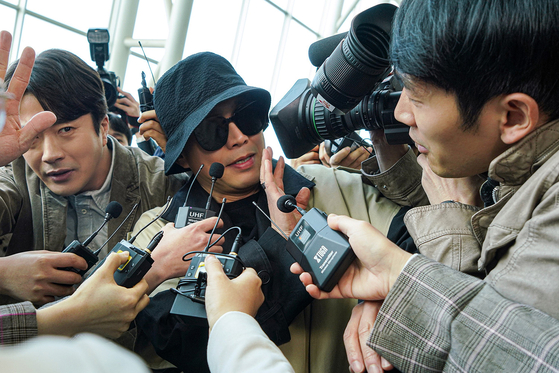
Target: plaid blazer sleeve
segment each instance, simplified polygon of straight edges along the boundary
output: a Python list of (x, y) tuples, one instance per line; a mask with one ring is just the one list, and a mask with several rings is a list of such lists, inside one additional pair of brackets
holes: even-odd
[(410, 261), (392, 288), (378, 315), (368, 345), (402, 371), (427, 372), (559, 372), (559, 321), (529, 306), (513, 302), (503, 297), (483, 281), (456, 271), (446, 266), (417, 254)]
[(37, 327), (36, 310), (30, 301), (19, 303), (0, 306), (0, 345), (4, 345), (17, 344), (37, 335), (38, 334)]

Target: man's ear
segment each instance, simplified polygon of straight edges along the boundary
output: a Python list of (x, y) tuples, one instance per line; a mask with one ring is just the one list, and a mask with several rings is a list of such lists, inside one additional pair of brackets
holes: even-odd
[(109, 128), (109, 120), (108, 115), (105, 115), (100, 124), (100, 134), (102, 137), (103, 145), (104, 147), (107, 143), (108, 139), (107, 139)]
[(190, 168), (188, 164), (188, 162), (185, 156), (184, 157), (184, 152), (182, 152), (177, 159), (175, 163), (182, 167), (186, 169)]
[(522, 93), (514, 93), (503, 96), (500, 102), (503, 115), (503, 120), (500, 128), (501, 134), (501, 140), (506, 144), (513, 144), (519, 141), (537, 128), (541, 123), (541, 114), (537, 102), (529, 95)]

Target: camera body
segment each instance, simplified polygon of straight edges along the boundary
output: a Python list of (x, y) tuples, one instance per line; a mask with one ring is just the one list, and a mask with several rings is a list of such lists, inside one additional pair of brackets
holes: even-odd
[[(362, 12), (354, 18), (349, 32), (336, 44), (330, 42), (340, 40), (340, 34), (315, 42), (309, 49), (309, 55), (314, 64), (318, 62), (316, 56), (311, 56), (311, 50), (320, 52), (322, 61), (312, 83), (307, 79), (299, 79), (287, 93), (270, 112), (270, 119), (286, 157), (297, 158), (311, 150), (314, 146), (325, 140), (335, 140), (357, 130), (383, 130), (388, 142), (392, 144), (412, 143), (408, 134), (409, 127), (397, 121), (394, 116), (394, 110), (402, 93), (394, 79), (389, 79), (392, 70), (388, 56), (392, 21), (397, 7), (390, 4), (380, 4)], [(333, 50), (332, 54), (325, 56), (324, 49)]]
[(327, 215), (319, 209), (311, 208), (300, 220), (290, 235), (286, 247), (291, 256), (298, 262), (305, 271), (310, 273), (314, 284), (318, 286), (321, 290), (328, 292), (332, 290), (354, 259), (355, 255), (346, 237), (341, 233), (330, 228), (327, 222)]
[(361, 146), (366, 144), (360, 136), (355, 132), (351, 132), (346, 136), (337, 139), (331, 140), (324, 140), (325, 150), (328, 155), (331, 156), (335, 154), (342, 149), (346, 147), (350, 147), (351, 152), (352, 152)]

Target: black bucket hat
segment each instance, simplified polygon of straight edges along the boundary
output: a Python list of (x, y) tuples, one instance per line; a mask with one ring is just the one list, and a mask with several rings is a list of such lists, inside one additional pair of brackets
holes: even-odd
[(268, 91), (260, 88), (248, 86), (226, 59), (216, 54), (209, 52), (202, 52), (190, 56), (180, 61), (165, 73), (157, 82), (154, 93), (154, 107), (158, 118), (167, 138), (165, 154), (165, 174), (171, 174), (179, 171), (181, 167), (173, 167), (194, 130), (218, 103), (240, 95), (251, 95), (267, 117), (271, 102), (271, 97)]

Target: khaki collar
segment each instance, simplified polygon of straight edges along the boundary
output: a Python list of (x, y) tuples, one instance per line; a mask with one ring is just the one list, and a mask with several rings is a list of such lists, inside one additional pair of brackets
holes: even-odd
[(555, 120), (540, 127), (534, 131), (493, 160), (490, 164), (488, 174), (490, 178), (497, 181), (502, 185), (507, 185), (511, 186), (523, 184), (547, 159), (559, 150), (559, 120)]

